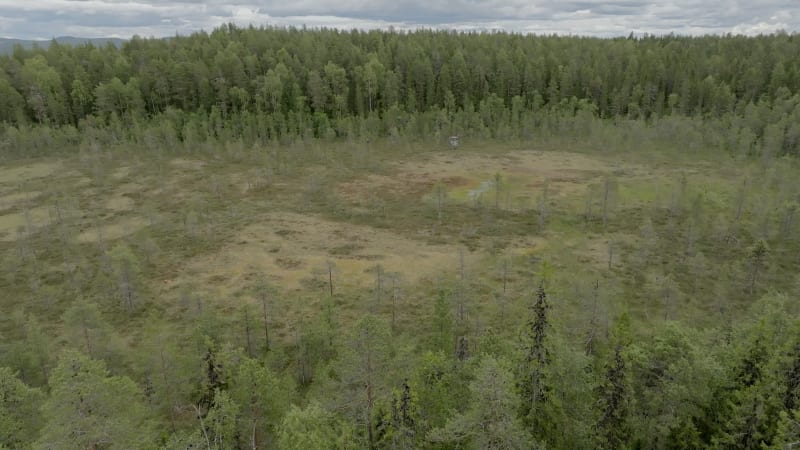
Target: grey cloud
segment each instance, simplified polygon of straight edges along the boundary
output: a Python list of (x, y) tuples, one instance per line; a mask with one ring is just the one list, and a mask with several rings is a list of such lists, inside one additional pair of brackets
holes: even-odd
[(29, 38), (48, 38), (59, 35), (104, 36), (128, 37), (134, 34), (153, 36), (184, 34), (201, 29), (208, 30), (223, 23), (251, 24), (328, 26), (344, 28), (385, 28), (389, 26), (406, 29), (425, 27), (474, 30), (499, 29), (522, 32), (615, 36), (631, 32), (660, 34), (672, 32), (686, 34), (721, 33), (729, 32), (751, 34), (782, 29), (792, 32), (800, 30), (800, 3), (796, 0), (709, 0), (702, 2), (691, 0), (648, 1), (642, 0), (577, 0), (555, 1), (530, 0), (341, 0), (334, 2), (327, 0), (221, 0), (38, 0), (32, 1), (0, 0), (0, 34), (10, 37)]

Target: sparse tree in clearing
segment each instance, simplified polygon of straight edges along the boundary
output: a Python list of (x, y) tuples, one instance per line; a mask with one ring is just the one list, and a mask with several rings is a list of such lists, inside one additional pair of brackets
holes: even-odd
[(613, 261), (615, 249), (616, 249), (617, 245), (616, 241), (613, 238), (608, 240), (607, 245), (607, 253), (608, 257), (607, 262), (607, 270), (611, 270), (613, 265)]
[(45, 396), (37, 389), (29, 387), (17, 378), (16, 374), (6, 367), (0, 367), (0, 448), (27, 448), (37, 435), (42, 421), (40, 406)]
[(470, 395), (469, 405), (464, 413), (455, 415), (448, 420), (444, 427), (432, 430), (428, 435), (428, 440), (437, 443), (453, 443), (463, 448), (474, 449), (499, 450), (528, 449), (537, 447), (514, 413), (515, 406), (519, 403), (519, 399), (515, 393), (513, 377), (503, 360), (498, 360), (491, 356), (484, 356), (477, 370), (474, 381), (469, 385)]
[(19, 308), (11, 314), (11, 321), (20, 328), (21, 336), (20, 340), (16, 342), (11, 342), (6, 346), (0, 346), (4, 350), (0, 354), (0, 366), (5, 365), (15, 368), (18, 372), (18, 376), (26, 383), (33, 386), (46, 386), (51, 367), (51, 349), (52, 343), (36, 316)]
[(175, 432), (178, 428), (178, 423), (181, 413), (189, 402), (195, 388), (195, 380), (198, 355), (191, 352), (186, 352), (179, 344), (180, 339), (170, 333), (159, 329), (156, 324), (151, 323), (147, 325), (143, 334), (145, 340), (139, 349), (137, 358), (137, 371), (142, 370), (150, 380), (151, 384), (152, 395), (148, 399), (153, 409), (168, 419), (170, 431)]
[(390, 274), (391, 284), (391, 328), (394, 333), (397, 328), (397, 305), (400, 300), (400, 289), (399, 282), (400, 274), (395, 272)]
[(674, 317), (675, 312), (674, 309), (679, 300), (682, 296), (679, 286), (670, 274), (656, 273), (651, 273), (648, 277), (647, 285), (646, 289), (651, 297), (660, 300), (664, 314), (663, 316), (664, 320), (669, 320)]
[(337, 441), (339, 435), (333, 415), (318, 404), (313, 402), (303, 409), (293, 404), (283, 418), (277, 433), (277, 448), (281, 450), (306, 450), (310, 449), (331, 450), (338, 448)]
[(550, 307), (544, 287), (544, 283), (540, 282), (535, 299), (530, 306), (530, 314), (521, 337), (520, 348), (523, 357), (518, 367), (516, 376), (518, 388), (522, 399), (521, 410), (521, 416), (526, 424), (536, 433), (540, 433), (545, 417), (543, 413), (548, 397), (549, 387), (547, 377), (548, 367), (551, 361), (549, 344), (547, 336), (550, 326), (548, 314)]
[(748, 292), (752, 295), (755, 291), (756, 286), (766, 267), (769, 254), (769, 247), (764, 239), (759, 239), (755, 244), (748, 249), (748, 254), (747, 261), (749, 268), (748, 272), (747, 285)]
[(383, 394), (383, 385), (391, 356), (391, 337), (389, 327), (381, 320), (373, 315), (366, 315), (355, 324), (339, 361), (338, 368), (342, 385), (341, 393), (344, 397), (349, 410), (354, 414), (354, 418), (364, 427), (369, 445), (373, 447), (375, 443), (373, 420), (373, 409), (377, 401)]
[(264, 338), (264, 348), (267, 353), (270, 349), (270, 327), (271, 303), (271, 293), (267, 283), (262, 281), (256, 286), (256, 295), (261, 305), (263, 318)]
[(382, 265), (379, 264), (374, 267), (375, 277), (375, 286), (374, 290), (375, 296), (375, 305), (373, 310), (374, 314), (383, 303), (383, 296), (385, 289), (384, 285), (385, 281), (385, 276), (384, 269)]
[(333, 274), (336, 267), (334, 262), (330, 260), (326, 260), (326, 266), (328, 278), (329, 295), (333, 298), (334, 292)]
[(133, 313), (139, 301), (140, 291), (139, 287), (140, 277), (140, 270), (137, 259), (129, 247), (124, 244), (117, 244), (111, 250), (110, 255), (115, 275), (117, 279), (117, 289), (119, 298), (121, 303), (129, 315)]
[(253, 357), (253, 344), (251, 336), (252, 321), (251, 320), (250, 305), (246, 303), (242, 307), (242, 323), (244, 330), (244, 338), (245, 343), (244, 347), (247, 353), (247, 356), (251, 358)]
[(239, 448), (239, 436), (237, 424), (237, 420), (240, 412), (240, 407), (225, 390), (216, 389), (213, 403), (203, 418), (200, 408), (196, 408), (197, 416), (200, 423), (200, 430), (209, 450), (221, 450), (235, 448)]
[(593, 186), (587, 186), (587, 196), (585, 202), (584, 216), (584, 220), (588, 223), (592, 222), (594, 218), (593, 214), (594, 200), (594, 190)]
[(738, 223), (740, 220), (744, 211), (747, 195), (749, 188), (748, 184), (748, 180), (749, 179), (745, 178), (738, 190), (736, 194), (734, 208), (735, 212), (734, 217), (734, 222)]
[(495, 210), (499, 212), (500, 206), (500, 195), (502, 187), (502, 182), (503, 182), (501, 174), (497, 171), (494, 176), (493, 182), (495, 193)]
[(781, 234), (784, 239), (788, 239), (792, 234), (794, 227), (794, 223), (796, 214), (800, 206), (796, 200), (792, 200), (786, 202), (783, 208), (783, 216), (781, 222)]
[(589, 324), (589, 331), (588, 329), (585, 345), (585, 353), (588, 357), (594, 355), (598, 331), (598, 306), (600, 285), (598, 280), (595, 280), (592, 286), (592, 306)]
[(308, 386), (313, 381), (316, 363), (320, 360), (324, 345), (324, 338), (316, 327), (306, 325), (298, 325), (294, 332), (294, 342), (296, 381), (299, 386)]
[(546, 226), (549, 216), (549, 205), (550, 201), (549, 194), (549, 186), (550, 182), (549, 179), (545, 179), (542, 191), (537, 201), (536, 210), (538, 223), (540, 230), (544, 230)]
[(103, 362), (91, 359), (70, 349), (62, 354), (50, 378), (51, 393), (42, 410), (46, 423), (35, 445), (36, 448), (62, 449), (83, 448), (87, 449), (104, 448), (113, 449), (142, 448), (152, 443), (153, 437), (147, 411), (144, 406), (142, 392), (129, 378), (122, 376), (110, 376)]
[(709, 273), (709, 262), (704, 253), (699, 251), (692, 256), (688, 258), (686, 262), (689, 272), (693, 275), (691, 279), (691, 293), (693, 294), (697, 293), (698, 289), (702, 284), (707, 282), (706, 278)]
[(438, 223), (441, 225), (444, 215), (445, 207), (447, 199), (447, 191), (445, 185), (439, 182), (435, 184), (433, 191), (433, 195), (436, 206), (437, 216)]
[(465, 258), (463, 249), (459, 249), (458, 283), (456, 292), (457, 306), (457, 317), (459, 326), (464, 327), (465, 326), (467, 310), (467, 299), (468, 295), (467, 292), (468, 282), (466, 268)]
[(685, 173), (682, 173), (677, 187), (672, 193), (672, 200), (670, 210), (671, 215), (676, 217), (680, 216), (684, 213), (687, 194), (688, 192), (688, 179)]
[(291, 380), (276, 374), (253, 359), (246, 358), (234, 371), (228, 390), (233, 401), (240, 407), (239, 434), (241, 440), (246, 442), (246, 448), (271, 448), (274, 444), (274, 433), (291, 402), (295, 388)]
[(608, 175), (605, 180), (603, 186), (602, 216), (603, 226), (606, 226), (609, 215), (612, 211), (617, 200), (618, 192), (618, 183), (616, 179)]
[(452, 355), (454, 347), (453, 334), (453, 323), (451, 309), (448, 300), (447, 292), (440, 288), (434, 303), (434, 317), (433, 321), (434, 327), (434, 348), (442, 351), (446, 354)]
[(65, 333), (69, 342), (75, 349), (79, 349), (91, 358), (108, 360), (115, 351), (116, 339), (110, 325), (104, 318), (100, 310), (96, 304), (80, 298), (64, 312), (62, 319), (65, 326)]
[(383, 413), (376, 424), (379, 447), (406, 450), (420, 448), (423, 436), (420, 435), (421, 421), (419, 415), (419, 407), (416, 396), (416, 392), (412, 390), (409, 380), (405, 380), (399, 389), (394, 389), (388, 406), (388, 410)]
[(629, 437), (628, 415), (629, 401), (629, 391), (626, 373), (625, 361), (622, 354), (622, 346), (618, 345), (614, 348), (613, 359), (606, 367), (606, 372), (603, 380), (597, 390), (599, 414), (599, 419), (595, 427), (598, 448), (605, 449), (616, 449), (623, 448)]
[(800, 410), (795, 409), (779, 412), (779, 419), (776, 432), (771, 446), (767, 447), (770, 449), (779, 450), (795, 448), (800, 442)]

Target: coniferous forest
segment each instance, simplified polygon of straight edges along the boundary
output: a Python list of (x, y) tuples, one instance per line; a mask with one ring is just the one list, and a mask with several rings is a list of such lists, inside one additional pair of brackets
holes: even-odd
[(785, 449), (800, 443), (800, 164), (800, 35), (783, 33), (759, 36), (650, 36), (609, 39), (488, 33), (311, 30), (230, 26), (170, 39), (134, 38), (119, 46), (51, 44), (46, 49), (17, 47), (0, 61), (0, 449), (72, 449)]

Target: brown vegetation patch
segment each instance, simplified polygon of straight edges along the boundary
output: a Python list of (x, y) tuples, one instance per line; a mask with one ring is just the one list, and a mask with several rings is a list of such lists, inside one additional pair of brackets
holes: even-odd
[(0, 211), (15, 208), (21, 205), (24, 205), (41, 195), (41, 191), (31, 191), (27, 192), (21, 192), (10, 194), (0, 196)]
[[(379, 263), (386, 273), (393, 272), (401, 273), (405, 280), (418, 280), (455, 267), (458, 259), (458, 247), (449, 245), (431, 245), (390, 232), (365, 226), (336, 222), (316, 217), (290, 213), (275, 213), (259, 218), (256, 224), (245, 227), (221, 252), (192, 259), (182, 270), (182, 275), (172, 283), (182, 283), (189, 279), (202, 281), (223, 297), (244, 288), (253, 273), (263, 274), (281, 289), (302, 289), (311, 279), (327, 280), (328, 262), (333, 265), (335, 285), (369, 287), (376, 277), (369, 272)], [(292, 233), (279, 233), (272, 230), (292, 230)], [(226, 281), (212, 283), (211, 279)]]
[(60, 162), (40, 162), (12, 168), (4, 168), (0, 169), (0, 183), (5, 184), (14, 184), (34, 179), (46, 177), (51, 175), (63, 167)]
[(129, 211), (133, 209), (135, 205), (134, 200), (124, 195), (116, 194), (107, 200), (104, 206), (106, 209), (119, 212)]
[(197, 160), (177, 158), (170, 161), (170, 165), (178, 169), (186, 170), (190, 170), (194, 171), (203, 169), (206, 165), (205, 161)]
[(554, 195), (573, 195), (581, 192), (590, 181), (612, 171), (614, 167), (606, 161), (582, 154), (569, 152), (513, 151), (501, 156), (449, 153), (436, 155), (426, 161), (399, 163), (390, 168), (391, 175), (369, 175), (356, 180), (339, 184), (336, 189), (340, 196), (350, 201), (357, 202), (370, 198), (375, 192), (383, 191), (401, 194), (422, 196), (430, 192), (434, 184), (441, 183), (451, 189), (456, 189), (479, 185), (483, 181), (491, 180), (497, 173), (505, 180), (517, 181), (528, 180), (521, 183), (517, 188), (532, 187), (542, 187), (546, 182)]
[(104, 240), (115, 240), (132, 234), (147, 226), (148, 222), (145, 218), (134, 216), (121, 219), (109, 224), (101, 224), (100, 228), (96, 227), (92, 227), (78, 234), (76, 240), (81, 243), (92, 243), (99, 242), (101, 238)]
[(638, 238), (634, 235), (617, 233), (603, 236), (588, 237), (578, 242), (567, 242), (568, 246), (573, 248), (573, 252), (580, 263), (587, 264), (600, 269), (607, 269), (609, 265), (610, 248), (614, 250), (611, 251), (611, 267), (616, 266), (620, 260), (623, 245), (636, 242)]
[(18, 230), (29, 230), (32, 232), (39, 227), (48, 225), (50, 220), (49, 210), (45, 207), (40, 206), (35, 208), (28, 209), (20, 212), (0, 216), (0, 241), (11, 242), (17, 240)]

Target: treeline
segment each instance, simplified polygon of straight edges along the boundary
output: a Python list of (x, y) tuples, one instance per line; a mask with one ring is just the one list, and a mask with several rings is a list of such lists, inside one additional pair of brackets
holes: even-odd
[[(583, 114), (602, 119), (655, 119), (673, 114), (715, 120), (756, 149), (765, 144), (773, 154), (797, 153), (800, 148), (800, 101), (797, 96), (800, 81), (800, 39), (794, 33), (755, 37), (729, 36), (684, 37), (674, 36), (609, 39), (420, 31), (411, 33), (259, 28), (238, 28), (230, 24), (211, 32), (167, 39), (134, 38), (121, 47), (65, 46), (54, 43), (46, 50), (16, 48), (12, 55), (0, 58), (0, 121), (5, 122), (5, 147), (21, 148), (74, 143), (109, 127), (113, 130), (111, 141), (164, 139), (190, 143), (210, 138), (268, 142), (298, 138), (358, 137), (369, 138), (397, 135), (427, 136), (438, 133), (478, 134), (489, 137), (528, 137), (549, 121), (549, 116), (570, 117)], [(23, 142), (32, 124), (61, 140), (44, 139), (44, 143)]]
[[(800, 381), (800, 327), (787, 313), (785, 296), (770, 295), (752, 303), (749, 319), (705, 331), (691, 330), (673, 321), (653, 328), (648, 336), (634, 337), (629, 316), (620, 316), (605, 336), (589, 334), (585, 349), (571, 345), (551, 307), (549, 296), (542, 287), (523, 301), (529, 306), (517, 339), (502, 337), (489, 329), (473, 341), (456, 336), (463, 325), (451, 310), (452, 292), (441, 292), (435, 301), (435, 314), (426, 324), (431, 336), (411, 346), (392, 331), (387, 320), (366, 314), (346, 332), (324, 317), (304, 329), (291, 353), (279, 346), (262, 347), (255, 338), (244, 347), (219, 342), (225, 326), (209, 314), (198, 322), (197, 335), (183, 344), (164, 340), (164, 334), (149, 336), (140, 349), (129, 352), (131, 371), (143, 379), (139, 384), (109, 368), (120, 354), (114, 345), (115, 334), (92, 303), (78, 302), (64, 314), (72, 339), (83, 351), (63, 350), (57, 358), (48, 350), (48, 339), (33, 315), (20, 318), (26, 339), (6, 348), (5, 360), (25, 369), (18, 373), (0, 366), (0, 448), (72, 449), (77, 448), (249, 449), (253, 448), (306, 449), (518, 449), (555, 448), (559, 449), (688, 448), (783, 449), (800, 439)], [(47, 377), (48, 389), (28, 386), (16, 376)], [(284, 359), (294, 359), (293, 370), (281, 370)]]

